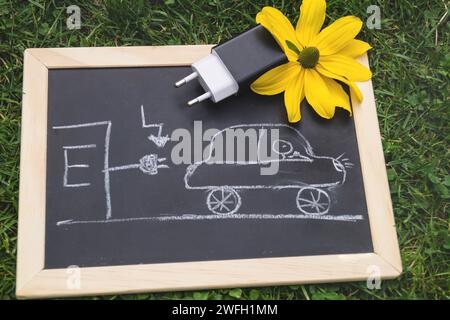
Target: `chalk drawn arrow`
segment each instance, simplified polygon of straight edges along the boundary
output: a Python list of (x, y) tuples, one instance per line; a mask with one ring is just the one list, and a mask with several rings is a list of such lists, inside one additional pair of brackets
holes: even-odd
[(157, 135), (159, 136), (154, 136), (152, 133), (149, 137), (148, 135), (148, 139), (154, 143), (157, 147), (161, 148), (165, 146), (168, 141), (170, 141), (170, 139), (168, 135), (163, 136)]
[(156, 136), (152, 134), (147, 138), (154, 143), (158, 148), (163, 148), (170, 139), (168, 135), (162, 136), (162, 128), (164, 124), (162, 123), (155, 123), (147, 124), (145, 118), (145, 114), (143, 105), (141, 105), (141, 111), (142, 127), (145, 128), (158, 128), (158, 133)]

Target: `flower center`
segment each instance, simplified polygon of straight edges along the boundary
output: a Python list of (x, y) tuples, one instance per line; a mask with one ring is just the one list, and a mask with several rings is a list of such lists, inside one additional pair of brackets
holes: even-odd
[(301, 65), (305, 68), (314, 68), (317, 64), (320, 56), (319, 51), (316, 47), (308, 47), (306, 48), (300, 52), (299, 57), (299, 61)]

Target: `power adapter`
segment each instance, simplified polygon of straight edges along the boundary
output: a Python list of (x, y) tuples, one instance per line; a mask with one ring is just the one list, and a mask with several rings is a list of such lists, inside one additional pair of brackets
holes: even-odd
[(287, 62), (287, 58), (270, 33), (263, 26), (259, 25), (225, 42), (214, 47), (209, 55), (191, 65), (193, 72), (189, 75), (176, 83), (175, 86), (179, 87), (197, 78), (205, 92), (205, 93), (196, 98), (189, 101), (187, 105), (191, 106), (204, 100), (209, 99), (216, 103), (238, 92), (240, 86), (244, 86), (251, 83), (266, 71), (272, 68)]

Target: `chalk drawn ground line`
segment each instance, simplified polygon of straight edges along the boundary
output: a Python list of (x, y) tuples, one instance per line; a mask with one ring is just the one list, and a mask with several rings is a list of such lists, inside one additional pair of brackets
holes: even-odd
[(194, 214), (185, 214), (183, 215), (172, 215), (153, 217), (140, 217), (132, 218), (112, 219), (112, 218), (104, 220), (83, 220), (83, 221), (67, 220), (59, 221), (55, 224), (58, 226), (80, 224), (91, 224), (114, 223), (140, 221), (171, 221), (194, 220), (211, 220), (234, 219), (246, 219), (250, 220), (255, 219), (288, 219), (311, 220), (321, 220), (336, 221), (355, 222), (364, 219), (362, 215), (339, 215), (335, 216), (331, 215), (314, 216), (310, 216), (295, 214), (238, 214), (222, 215), (210, 214), (206, 215)]

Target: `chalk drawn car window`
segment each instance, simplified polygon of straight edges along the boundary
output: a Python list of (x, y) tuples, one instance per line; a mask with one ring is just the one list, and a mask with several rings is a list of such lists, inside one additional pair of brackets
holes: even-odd
[(275, 140), (272, 145), (272, 149), (273, 151), (281, 156), (285, 156), (289, 154), (293, 151), (293, 147), (291, 142), (281, 139), (277, 139), (279, 140)]
[(292, 142), (282, 139), (278, 139), (273, 142), (272, 146), (272, 150), (275, 154), (279, 156), (280, 160), (293, 159), (303, 160), (308, 161), (312, 161), (311, 158), (306, 155), (304, 150), (299, 149), (295, 150), (293, 145)]

